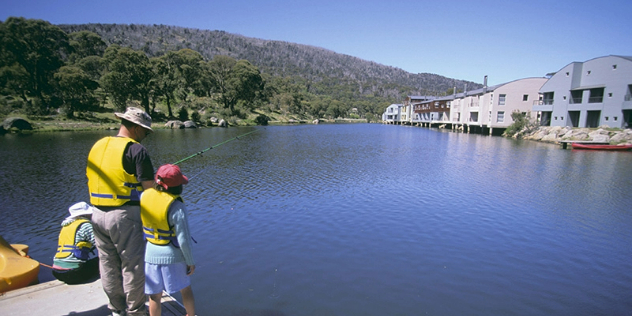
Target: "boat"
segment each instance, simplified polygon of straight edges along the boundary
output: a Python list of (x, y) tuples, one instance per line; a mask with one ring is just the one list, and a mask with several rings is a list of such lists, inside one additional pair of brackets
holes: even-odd
[(576, 143), (572, 143), (572, 148), (575, 149), (601, 150), (628, 150), (632, 149), (632, 144), (618, 145), (595, 144)]
[(0, 293), (3, 293), (38, 283), (39, 262), (28, 257), (28, 245), (20, 244), (10, 244), (0, 236)]

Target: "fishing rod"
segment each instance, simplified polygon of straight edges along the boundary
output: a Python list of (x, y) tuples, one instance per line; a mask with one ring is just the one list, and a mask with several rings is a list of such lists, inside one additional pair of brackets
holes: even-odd
[(212, 149), (220, 146), (234, 140), (239, 139), (243, 137), (252, 133), (256, 132), (258, 130), (254, 130), (237, 136), (224, 141), (220, 143), (202, 150), (194, 154), (180, 160), (172, 164), (175, 165), (202, 154)]

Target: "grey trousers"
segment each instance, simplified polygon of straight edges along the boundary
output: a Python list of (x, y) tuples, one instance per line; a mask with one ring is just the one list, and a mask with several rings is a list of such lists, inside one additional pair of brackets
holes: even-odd
[(100, 208), (96, 206), (92, 216), (92, 221), (97, 248), (99, 252), (100, 271), (103, 288), (109, 299), (109, 308), (112, 312), (123, 315), (147, 315), (146, 296), (144, 292), (145, 276), (144, 268), (145, 242), (142, 230), (142, 225), (139, 206), (104, 207)]

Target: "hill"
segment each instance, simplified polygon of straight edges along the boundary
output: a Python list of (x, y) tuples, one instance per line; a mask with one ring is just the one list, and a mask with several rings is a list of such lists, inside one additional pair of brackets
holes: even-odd
[[(86, 30), (98, 34), (109, 44), (115, 44), (143, 51), (151, 57), (159, 56), (171, 51), (187, 48), (193, 49), (209, 60), (218, 55), (227, 55), (236, 59), (246, 59), (265, 73), (275, 76), (289, 77), (303, 82), (311, 93), (339, 97), (343, 94), (347, 97), (373, 96), (387, 99), (393, 102), (399, 102), (408, 95), (443, 95), (449, 88), (462, 87), (467, 83), (468, 89), (475, 89), (483, 86), (477, 83), (449, 78), (435, 74), (425, 73), (413, 74), (398, 68), (384, 65), (317, 47), (280, 41), (265, 40), (219, 31), (204, 30), (163, 25), (109, 24), (75, 24), (57, 26), (68, 33)], [(347, 88), (340, 89), (341, 85)]]

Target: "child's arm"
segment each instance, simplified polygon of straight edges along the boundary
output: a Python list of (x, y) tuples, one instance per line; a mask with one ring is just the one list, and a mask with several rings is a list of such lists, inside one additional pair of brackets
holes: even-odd
[(192, 253), (192, 249), (191, 238), (188, 223), (187, 212), (185, 204), (179, 201), (174, 201), (171, 206), (172, 209), (170, 211), (177, 239), (182, 253), (188, 266), (194, 266), (195, 264)]

